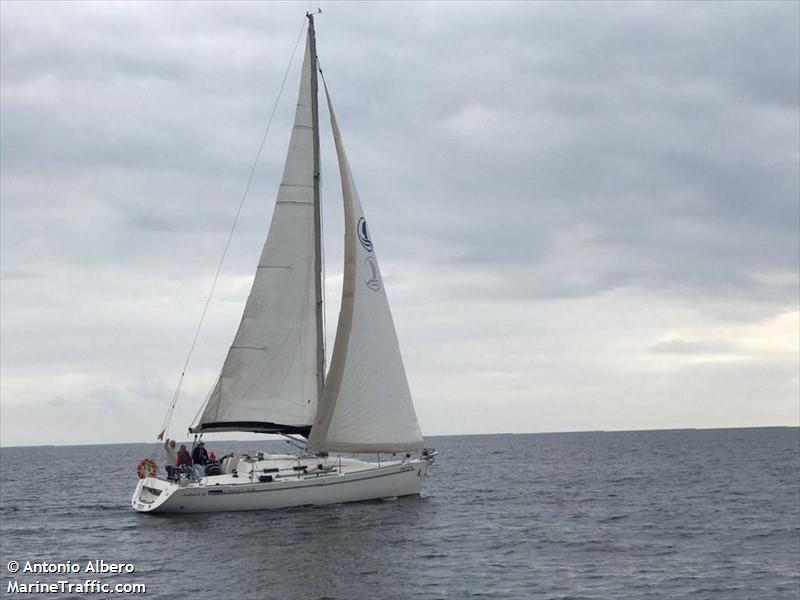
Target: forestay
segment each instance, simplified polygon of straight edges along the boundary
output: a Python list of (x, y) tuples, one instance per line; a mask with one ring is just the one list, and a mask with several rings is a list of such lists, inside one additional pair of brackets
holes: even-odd
[(345, 262), (342, 300), (331, 365), (309, 441), (315, 451), (353, 452), (394, 452), (421, 449), (424, 443), (414, 409), (395, 330), (373, 243), (353, 180), (327, 87), (326, 93), (341, 176), (345, 216)]
[(307, 433), (316, 413), (318, 397), (318, 340), (315, 287), (317, 278), (314, 252), (316, 235), (314, 213), (313, 135), (311, 74), (313, 38), (309, 35), (303, 66), (296, 114), (282, 180), (268, 235), (259, 262), (257, 271), (234, 342), (230, 348), (220, 375), (209, 396), (199, 421), (190, 431), (243, 431)]

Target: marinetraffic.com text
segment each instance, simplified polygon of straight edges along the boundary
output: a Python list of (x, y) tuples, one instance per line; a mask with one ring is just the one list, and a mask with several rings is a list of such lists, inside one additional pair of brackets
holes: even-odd
[[(100, 576), (109, 576), (135, 573), (136, 569), (134, 563), (116, 563), (101, 559), (82, 562), (67, 561), (58, 563), (45, 561), (37, 562), (12, 560), (7, 563), (6, 568), (11, 577), (3, 588), (6, 594), (96, 594), (114, 594), (118, 593), (143, 594), (147, 592), (146, 584), (129, 582), (109, 583), (96, 578)], [(66, 578), (53, 581), (29, 580), (30, 575), (59, 575), (78, 576), (83, 575), (86, 579), (72, 580)]]

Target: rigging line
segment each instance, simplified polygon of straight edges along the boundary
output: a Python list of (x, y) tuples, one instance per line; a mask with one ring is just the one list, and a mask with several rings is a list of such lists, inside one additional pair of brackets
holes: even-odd
[(305, 19), (304, 19), (281, 82), (278, 93), (269, 116), (256, 156), (251, 167), (246, 185), (241, 198), (216, 271), (209, 294), (207, 298), (198, 324), (174, 394), (169, 408), (161, 428), (164, 432), (168, 429), (186, 372), (197, 343), (201, 329), (217, 284), (218, 280), (247, 196), (254, 178), (255, 172), (268, 136), (269, 131), (287, 80), (295, 54), (305, 29)]

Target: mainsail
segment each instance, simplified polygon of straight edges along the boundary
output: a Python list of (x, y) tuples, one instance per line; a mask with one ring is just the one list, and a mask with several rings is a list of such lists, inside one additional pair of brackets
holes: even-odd
[(310, 446), (317, 451), (352, 452), (393, 452), (422, 449), (423, 440), (413, 405), (396, 334), (373, 243), (355, 186), (328, 91), (326, 86), (326, 94), (340, 170), (345, 214), (345, 258), (342, 300), (331, 365), (309, 440)]
[(325, 380), (321, 301), (321, 232), (319, 208), (319, 157), (316, 58), (313, 17), (309, 14), (309, 31), (295, 119), (283, 176), (269, 232), (236, 337), (198, 421), (190, 432), (245, 431), (272, 433), (299, 433), (309, 438), (310, 447), (319, 452), (397, 452), (421, 449), (423, 444), (374, 247), (346, 157), (330, 96), (326, 93), (341, 176), (345, 219), (345, 266), (341, 308), (330, 370)]
[(316, 108), (316, 61), (313, 29), (310, 29), (303, 63), (297, 108), (283, 175), (268, 235), (258, 265), (257, 271), (236, 336), (198, 422), (190, 431), (195, 433), (211, 431), (242, 431), (307, 434), (316, 413), (324, 366), (323, 361), (319, 264), (318, 143)]

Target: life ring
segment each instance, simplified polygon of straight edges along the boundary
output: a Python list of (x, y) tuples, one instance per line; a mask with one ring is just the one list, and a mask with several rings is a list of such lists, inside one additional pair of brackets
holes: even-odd
[(137, 475), (139, 479), (143, 479), (149, 477), (155, 476), (157, 472), (157, 465), (155, 461), (151, 459), (142, 459), (138, 464), (136, 469)]

